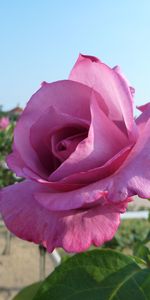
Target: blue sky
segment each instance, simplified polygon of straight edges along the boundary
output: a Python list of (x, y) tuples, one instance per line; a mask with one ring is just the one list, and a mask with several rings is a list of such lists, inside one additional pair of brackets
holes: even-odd
[(99, 0), (58, 0), (54, 1), (48, 0), (12, 0), (1, 1), (0, 2), (0, 103), (6, 109), (10, 109), (19, 104), (23, 107), (30, 97), (39, 87), (41, 82), (45, 80), (49, 82), (67, 78), (68, 75), (77, 57), (79, 52), (97, 56), (106, 63), (112, 66), (117, 64), (121, 66), (123, 72), (136, 89), (136, 104), (142, 104), (150, 99), (150, 0), (128, 0), (124, 1), (116, 0), (107, 0), (103, 1)]

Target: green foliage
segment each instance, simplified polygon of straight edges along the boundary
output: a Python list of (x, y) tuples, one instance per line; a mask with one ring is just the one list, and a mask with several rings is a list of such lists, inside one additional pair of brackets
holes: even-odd
[(146, 261), (149, 266), (150, 262), (150, 251), (148, 247), (144, 245), (140, 240), (139, 242), (137, 242), (134, 246), (133, 251), (134, 255)]
[(139, 243), (143, 243), (149, 247), (150, 237), (150, 233), (149, 228), (150, 230), (150, 225), (149, 220), (140, 219), (142, 220), (131, 219), (133, 220), (122, 220), (121, 224), (118, 231), (115, 236), (110, 242), (106, 243), (103, 247), (107, 248), (116, 249), (120, 251), (122, 251), (128, 254), (134, 255), (134, 247)]
[(41, 282), (36, 282), (38, 283), (35, 283), (25, 288), (18, 293), (17, 296), (14, 297), (13, 300), (33, 300), (33, 299), (37, 292), (40, 286)]
[[(10, 125), (5, 129), (4, 130), (0, 130), (0, 187), (3, 187), (14, 183), (18, 181), (20, 180), (8, 169), (5, 161), (7, 156), (11, 151), (13, 139), (13, 134), (16, 122), (15, 121), (11, 121)], [(4, 113), (0, 111), (0, 117), (5, 115), (4, 114)]]
[(11, 123), (5, 130), (1, 130), (0, 133), (0, 160), (2, 161), (5, 157), (7, 154), (11, 152), (12, 143), (13, 139), (13, 133), (15, 125), (15, 123)]
[[(77, 300), (75, 299), (82, 300), (124, 300), (128, 299), (137, 300), (150, 300), (150, 269), (145, 269), (141, 268), (137, 261), (133, 258), (110, 249), (103, 249), (99, 250), (93, 250), (85, 253), (74, 255), (55, 269), (55, 271), (44, 280), (39, 287), (34, 297), (30, 297), (31, 300)], [(14, 300), (29, 300), (29, 294), (26, 294), (24, 298), (15, 298)], [(29, 288), (31, 292), (31, 286)]]
[(137, 256), (142, 259), (147, 263), (148, 267), (150, 267), (150, 249), (149, 245), (150, 239), (150, 231), (149, 231), (146, 236), (145, 239), (138, 239), (137, 241), (133, 246), (133, 253), (136, 257)]

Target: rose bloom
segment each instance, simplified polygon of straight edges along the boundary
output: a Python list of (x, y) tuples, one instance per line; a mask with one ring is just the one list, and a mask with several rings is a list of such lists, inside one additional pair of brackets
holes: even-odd
[(2, 117), (0, 120), (0, 130), (5, 130), (7, 128), (10, 123), (10, 122), (8, 117)]
[(42, 86), (30, 99), (15, 129), (13, 151), (7, 158), (8, 166), (18, 175), (26, 179), (22, 182), (5, 188), (1, 191), (0, 210), (6, 225), (14, 234), (23, 239), (43, 245), (50, 252), (56, 247), (62, 247), (69, 252), (80, 252), (85, 250), (92, 244), (98, 246), (113, 238), (120, 222), (120, 213), (125, 212), (128, 203), (133, 195), (138, 195), (143, 198), (150, 197), (150, 104), (140, 107), (141, 115), (135, 120), (133, 116), (133, 97), (134, 89), (129, 87), (128, 83), (117, 66), (112, 69), (93, 56), (80, 55), (67, 80), (50, 83), (43, 82)]

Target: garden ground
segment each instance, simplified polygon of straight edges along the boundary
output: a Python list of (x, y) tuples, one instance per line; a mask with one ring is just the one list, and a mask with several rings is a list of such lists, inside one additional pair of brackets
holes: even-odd
[[(11, 247), (10, 254), (3, 255), (2, 253), (5, 246), (5, 237), (4, 232), (1, 232), (0, 237), (0, 249), (1, 253), (0, 258), (0, 300), (12, 300), (13, 296), (16, 295), (19, 290), (26, 286), (39, 280), (40, 273), (39, 268), (39, 251), (38, 246), (21, 240), (15, 237), (11, 238)], [(50, 259), (50, 255), (46, 254), (46, 272), (47, 276), (54, 268), (53, 260)]]

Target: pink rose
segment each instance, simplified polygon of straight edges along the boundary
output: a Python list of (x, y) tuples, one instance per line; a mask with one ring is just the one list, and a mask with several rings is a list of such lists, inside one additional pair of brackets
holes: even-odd
[(119, 225), (120, 219), (120, 213), (124, 212), (131, 196), (136, 195), (145, 198), (150, 197), (150, 104), (141, 107), (142, 113), (135, 121), (133, 115), (133, 95), (134, 89), (129, 87), (127, 82), (121, 73), (118, 67), (111, 69), (100, 61), (96, 57), (80, 55), (70, 75), (69, 79), (52, 83), (43, 83), (41, 88), (32, 96), (17, 125), (15, 131), (13, 153), (9, 155), (7, 161), (10, 168), (19, 176), (26, 178), (24, 182), (13, 185), (2, 190), (1, 194), (0, 209), (7, 227), (15, 234), (23, 239), (44, 245), (50, 252), (56, 247), (61, 247), (70, 252), (78, 252), (86, 250), (92, 244), (99, 246), (113, 237)]
[(10, 122), (8, 117), (2, 117), (0, 120), (0, 130), (5, 130), (8, 126)]

